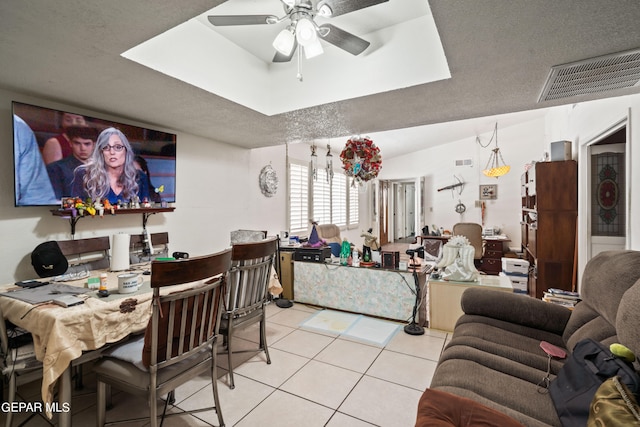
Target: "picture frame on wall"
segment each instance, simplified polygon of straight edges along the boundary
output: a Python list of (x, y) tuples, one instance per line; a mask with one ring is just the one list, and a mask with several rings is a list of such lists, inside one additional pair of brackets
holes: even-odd
[(485, 185), (480, 185), (479, 188), (479, 199), (482, 200), (493, 200), (497, 199), (497, 184), (489, 184)]

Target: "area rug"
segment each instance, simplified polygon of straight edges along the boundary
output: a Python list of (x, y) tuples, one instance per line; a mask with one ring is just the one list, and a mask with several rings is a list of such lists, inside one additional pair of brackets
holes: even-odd
[(300, 327), (341, 336), (350, 340), (359, 341), (368, 344), (384, 347), (395, 334), (399, 328), (399, 324), (383, 320), (360, 315), (331, 310), (321, 310), (310, 318), (303, 322)]

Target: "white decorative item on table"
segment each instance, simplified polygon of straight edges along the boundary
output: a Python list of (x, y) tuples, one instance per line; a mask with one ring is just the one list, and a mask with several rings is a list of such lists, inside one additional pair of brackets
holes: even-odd
[(446, 280), (463, 281), (476, 281), (479, 274), (474, 264), (474, 258), (475, 250), (466, 237), (462, 236), (453, 236), (443, 247), (443, 255), (441, 261), (436, 265), (440, 269), (445, 269), (442, 273), (442, 278)]

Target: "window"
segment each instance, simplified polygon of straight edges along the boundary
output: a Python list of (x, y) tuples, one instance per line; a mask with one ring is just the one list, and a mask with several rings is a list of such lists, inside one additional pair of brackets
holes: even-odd
[(347, 178), (342, 171), (335, 172), (331, 187), (327, 180), (327, 174), (325, 169), (317, 169), (317, 180), (310, 179), (310, 171), (308, 166), (296, 163), (289, 163), (289, 232), (294, 233), (306, 232), (309, 228), (311, 218), (321, 224), (335, 224), (342, 228), (357, 226), (359, 221), (358, 186), (351, 187), (352, 180)]
[(289, 228), (290, 232), (306, 231), (308, 227), (308, 167), (298, 164), (291, 163), (289, 166)]

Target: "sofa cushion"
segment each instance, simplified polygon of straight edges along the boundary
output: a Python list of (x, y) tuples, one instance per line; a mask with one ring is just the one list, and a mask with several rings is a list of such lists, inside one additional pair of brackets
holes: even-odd
[[(452, 354), (455, 347), (463, 348), (463, 353), (468, 359), (477, 361), (499, 371), (503, 372), (529, 380), (532, 370), (534, 377), (533, 382), (538, 383), (549, 367), (549, 359), (537, 342), (533, 351), (527, 351), (515, 348), (509, 345), (501, 344), (470, 336), (462, 336), (453, 339), (444, 350), (440, 360), (444, 360)], [(554, 375), (558, 373), (564, 364), (564, 360), (552, 358), (550, 372)], [(521, 376), (520, 371), (525, 371), (527, 376)]]
[(621, 301), (616, 321), (616, 328), (619, 342), (631, 349), (637, 356), (640, 356), (640, 330), (637, 325), (640, 325), (640, 310), (637, 308), (640, 307), (640, 278), (624, 295)]
[(459, 426), (476, 426), (480, 427), (484, 426), (489, 427), (493, 426), (510, 427), (523, 427), (523, 425), (512, 418), (504, 414), (470, 399), (458, 396), (439, 390), (427, 389), (423, 394), (418, 405), (418, 410), (416, 423), (416, 427), (436, 427)]
[[(505, 413), (527, 425), (546, 425), (561, 426), (550, 396), (536, 384), (490, 368), (472, 360), (460, 359), (447, 359), (439, 362), (431, 383), (430, 387), (450, 392), (454, 389), (456, 394), (471, 398), (476, 401)], [(539, 420), (539, 423), (534, 423), (530, 420)], [(464, 390), (464, 395), (457, 390)]]
[(544, 302), (533, 298), (529, 298), (516, 294), (510, 294), (499, 291), (475, 287), (466, 289), (461, 298), (461, 306), (464, 313), (479, 315), (558, 334), (562, 334), (571, 314), (566, 308)]
[(596, 312), (606, 319), (612, 325), (616, 325), (616, 318), (620, 302), (624, 294), (640, 277), (640, 251), (625, 250), (627, 251), (608, 251), (599, 253), (588, 262), (583, 273), (580, 291), (582, 299)]

